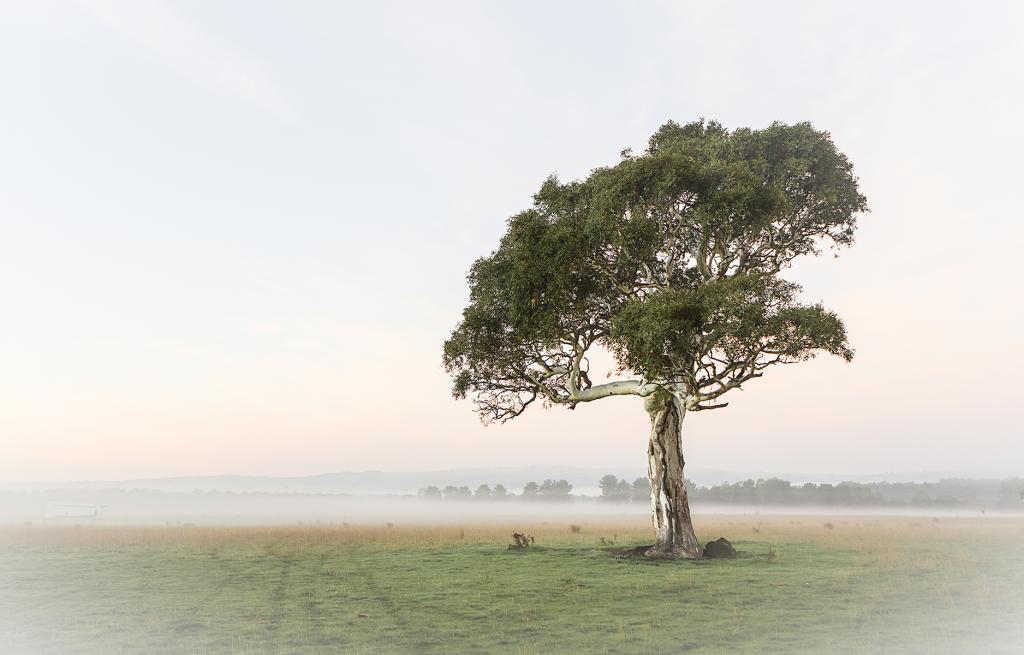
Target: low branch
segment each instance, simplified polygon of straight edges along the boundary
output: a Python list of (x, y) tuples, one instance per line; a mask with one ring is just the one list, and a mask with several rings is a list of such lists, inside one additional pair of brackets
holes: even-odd
[(653, 393), (660, 387), (658, 385), (636, 380), (610, 382), (585, 389), (577, 390), (571, 393), (560, 396), (554, 401), (558, 403), (574, 405), (581, 402), (589, 402), (612, 396), (633, 395), (644, 397)]

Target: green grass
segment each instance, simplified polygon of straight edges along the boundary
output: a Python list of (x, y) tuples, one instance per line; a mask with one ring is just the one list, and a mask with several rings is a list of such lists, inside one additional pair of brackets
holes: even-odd
[(1014, 652), (1024, 640), (1024, 551), (1021, 524), (1012, 520), (915, 522), (909, 519), (832, 519), (835, 529), (823, 528), (824, 519), (771, 518), (755, 534), (750, 520), (734, 517), (697, 525), (704, 537), (732, 537), (742, 556), (735, 561), (657, 562), (614, 556), (612, 549), (644, 542), (648, 529), (641, 525), (587, 525), (576, 535), (567, 526), (536, 525), (537, 545), (524, 552), (506, 549), (508, 530), (501, 526), (359, 528), (23, 528), (0, 531), (0, 652), (57, 653), (820, 653), (924, 653), (969, 652), (983, 642), (987, 652)]

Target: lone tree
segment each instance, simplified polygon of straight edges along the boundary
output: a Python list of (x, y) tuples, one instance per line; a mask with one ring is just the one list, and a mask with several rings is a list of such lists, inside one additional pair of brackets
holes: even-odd
[[(853, 354), (841, 319), (820, 305), (798, 303), (799, 286), (779, 276), (797, 257), (852, 244), (857, 214), (867, 209), (848, 158), (836, 149), (829, 135), (805, 123), (728, 131), (716, 122), (697, 121), (683, 126), (669, 121), (650, 138), (646, 151), (636, 156), (625, 150), (618, 165), (594, 170), (586, 180), (566, 183), (550, 176), (535, 195), (533, 207), (511, 217), (498, 249), (475, 262), (469, 274), (470, 303), (444, 348), (444, 366), (454, 378), (454, 396), (472, 396), (484, 422), (514, 419), (535, 401), (569, 408), (612, 396), (638, 396), (650, 417), (648, 460), (656, 543), (647, 555), (666, 558), (699, 558), (703, 554), (693, 531), (684, 482), (681, 427), (685, 413), (726, 407), (722, 397), (775, 365), (804, 361), (823, 351), (850, 360)], [(602, 350), (612, 354), (618, 379), (595, 384), (590, 367), (592, 353)]]

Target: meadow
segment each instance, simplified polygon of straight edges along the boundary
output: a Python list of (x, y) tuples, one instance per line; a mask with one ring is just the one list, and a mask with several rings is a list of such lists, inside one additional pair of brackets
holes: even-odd
[[(736, 560), (657, 562), (627, 555), (630, 547), (650, 542), (650, 526), (640, 519), (608, 521), (422, 525), (301, 525), (266, 527), (192, 527), (11, 526), (0, 529), (0, 653), (901, 653), (1020, 652), (1024, 641), (1024, 520), (1004, 518), (936, 518), (824, 516), (722, 516), (701, 518), (696, 525), (702, 541), (726, 535), (741, 552)], [(525, 550), (508, 549), (512, 529), (533, 534), (536, 544)]]

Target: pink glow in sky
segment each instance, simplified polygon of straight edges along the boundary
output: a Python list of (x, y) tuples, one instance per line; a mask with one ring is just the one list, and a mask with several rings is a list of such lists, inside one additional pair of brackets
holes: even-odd
[(538, 409), (505, 426), (482, 427), (467, 403), (452, 400), (439, 352), (466, 299), (465, 273), (472, 261), (495, 247), (507, 216), (523, 208), (548, 173), (574, 179), (636, 148), (666, 119), (716, 118), (732, 128), (811, 119), (850, 156), (870, 204), (854, 246), (839, 257), (802, 262), (788, 275), (845, 318), (858, 356), (852, 364), (825, 359), (771, 373), (730, 398), (729, 409), (688, 417), (684, 437), (690, 466), (740, 470), (876, 472), (924, 469), (998, 475), (1024, 474), (1018, 375), (1024, 368), (1018, 253), (1023, 245), (1019, 153), (1024, 151), (1021, 11), (1010, 4), (954, 11), (932, 4), (768, 5), (656, 3), (538, 7), (408, 3), (388, 7), (270, 4), (246, 6), (244, 16), (217, 4), (154, 2), (10, 3), (0, 9), (0, 299), (0, 481), (235, 473), (287, 475), (363, 469), (406, 470), (545, 464), (645, 466), (646, 416), (638, 399), (610, 399), (571, 411)]

